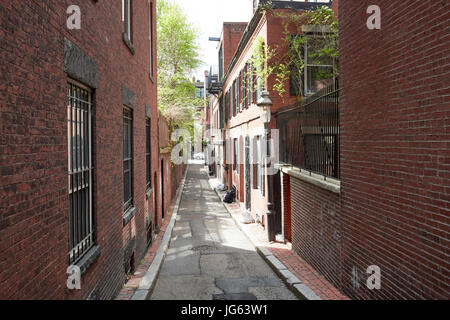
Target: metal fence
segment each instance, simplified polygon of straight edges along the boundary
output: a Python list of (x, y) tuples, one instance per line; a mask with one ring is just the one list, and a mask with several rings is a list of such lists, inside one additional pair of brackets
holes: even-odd
[(312, 172), (321, 174), (327, 177), (340, 178), (339, 140), (339, 83), (337, 79), (334, 82), (315, 94), (304, 99), (299, 105), (285, 108), (278, 111), (276, 115), (277, 127), (280, 131), (280, 161)]

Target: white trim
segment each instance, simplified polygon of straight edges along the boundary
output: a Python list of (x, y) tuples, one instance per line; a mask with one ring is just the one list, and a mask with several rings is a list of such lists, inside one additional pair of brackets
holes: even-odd
[(321, 188), (332, 192), (337, 194), (341, 194), (341, 181), (333, 178), (327, 177), (323, 175), (312, 173), (306, 170), (296, 167), (290, 166), (286, 166), (281, 166), (281, 171), (289, 175), (290, 176), (309, 183)]

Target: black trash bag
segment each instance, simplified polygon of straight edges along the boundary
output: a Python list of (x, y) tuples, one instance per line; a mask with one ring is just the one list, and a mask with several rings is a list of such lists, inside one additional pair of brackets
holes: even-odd
[(236, 189), (233, 185), (233, 188), (227, 192), (223, 199), (223, 202), (227, 203), (231, 203), (235, 202), (236, 196)]

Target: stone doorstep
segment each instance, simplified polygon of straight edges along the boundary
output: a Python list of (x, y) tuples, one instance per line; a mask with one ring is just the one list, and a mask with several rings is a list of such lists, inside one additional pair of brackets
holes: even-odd
[[(239, 222), (237, 216), (238, 214), (232, 211), (241, 208), (232, 209), (229, 204), (222, 202), (222, 203), (229, 213), (235, 223), (238, 227), (250, 241), (257, 251), (281, 279), (285, 282), (287, 286), (295, 295), (301, 299), (312, 300), (323, 300), (316, 293), (299, 279), (290, 271), (287, 268), (267, 247), (261, 245), (255, 240), (253, 235), (244, 228)], [(210, 185), (216, 192), (217, 196), (221, 199), (221, 195), (215, 188), (210, 178), (209, 180)]]
[(185, 174), (178, 191), (176, 203), (173, 207), (169, 223), (165, 223), (157, 236), (157, 238), (144, 257), (144, 261), (139, 265), (135, 274), (123, 287), (117, 296), (115, 300), (146, 300), (150, 295), (156, 282), (156, 280), (168, 249), (179, 206), (189, 167), (187, 168)]

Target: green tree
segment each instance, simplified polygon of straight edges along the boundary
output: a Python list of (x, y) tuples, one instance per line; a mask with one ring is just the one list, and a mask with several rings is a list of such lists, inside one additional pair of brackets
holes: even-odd
[(158, 106), (160, 110), (169, 122), (171, 131), (177, 128), (188, 129), (193, 137), (194, 119), (197, 106), (203, 105), (203, 100), (194, 97), (195, 87), (191, 80), (191, 76), (194, 70), (199, 67), (201, 63), (197, 41), (198, 30), (188, 21), (186, 16), (178, 5), (168, 0), (158, 0), (157, 5), (157, 44), (158, 48), (157, 52), (158, 66)]

